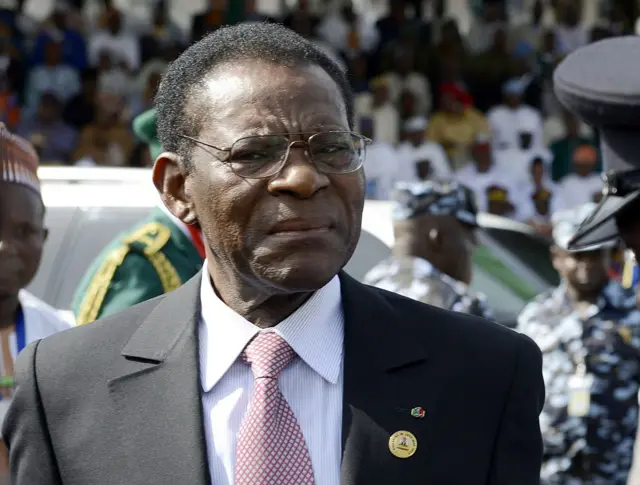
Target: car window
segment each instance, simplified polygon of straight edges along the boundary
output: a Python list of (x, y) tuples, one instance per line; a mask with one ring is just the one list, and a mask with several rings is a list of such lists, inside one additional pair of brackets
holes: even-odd
[(509, 326), (515, 326), (517, 316), (527, 303), (527, 300), (520, 297), (510, 288), (497, 278), (483, 268), (476, 266), (474, 269), (474, 277), (471, 285), (471, 289), (476, 292), (484, 294), (487, 299), (487, 305), (494, 315), (495, 319), (499, 322)]
[(544, 239), (520, 232), (516, 231), (496, 228), (483, 228), (488, 234), (512, 254), (521, 262), (526, 265), (543, 279), (548, 282), (550, 286), (557, 286), (559, 283), (559, 277), (551, 262), (549, 255), (549, 244)]

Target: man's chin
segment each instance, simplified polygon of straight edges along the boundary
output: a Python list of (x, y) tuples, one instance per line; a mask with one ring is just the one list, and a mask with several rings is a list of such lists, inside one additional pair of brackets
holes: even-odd
[(323, 260), (321, 255), (310, 253), (294, 253), (279, 261), (274, 261), (269, 264), (262, 263), (255, 266), (253, 271), (270, 286), (276, 288), (284, 293), (294, 293), (308, 291), (316, 291), (324, 286), (339, 272), (343, 265), (336, 262)]

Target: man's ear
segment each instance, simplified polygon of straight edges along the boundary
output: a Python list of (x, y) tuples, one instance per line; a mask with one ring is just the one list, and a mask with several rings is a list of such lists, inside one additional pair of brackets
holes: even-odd
[(152, 176), (154, 184), (163, 202), (170, 212), (183, 222), (189, 225), (197, 223), (197, 218), (195, 213), (194, 206), (188, 195), (186, 188), (187, 174), (183, 164), (181, 163), (179, 155), (169, 152), (164, 152), (159, 155), (154, 164)]

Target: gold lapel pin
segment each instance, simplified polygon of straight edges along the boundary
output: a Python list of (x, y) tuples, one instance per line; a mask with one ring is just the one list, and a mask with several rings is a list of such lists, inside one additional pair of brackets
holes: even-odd
[(417, 451), (417, 439), (410, 431), (397, 431), (390, 436), (389, 443), (389, 449), (394, 456), (402, 459), (411, 457)]

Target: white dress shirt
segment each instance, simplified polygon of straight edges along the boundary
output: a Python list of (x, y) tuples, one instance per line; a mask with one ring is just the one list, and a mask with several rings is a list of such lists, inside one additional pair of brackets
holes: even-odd
[[(342, 447), (343, 365), (344, 324), (342, 311), (340, 282), (337, 276), (319, 290), (302, 306), (273, 329), (288, 342), (300, 357), (282, 371), (278, 379), (279, 387), (297, 419), (309, 451), (317, 485), (339, 485)], [(237, 434), (253, 393), (253, 375), (249, 365), (240, 360), (241, 352), (254, 336), (261, 330), (236, 313), (220, 300), (213, 289), (208, 273), (205, 269), (201, 286), (201, 319), (199, 333), (201, 379), (205, 436), (212, 483), (216, 485), (233, 485)]]

